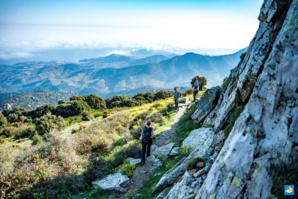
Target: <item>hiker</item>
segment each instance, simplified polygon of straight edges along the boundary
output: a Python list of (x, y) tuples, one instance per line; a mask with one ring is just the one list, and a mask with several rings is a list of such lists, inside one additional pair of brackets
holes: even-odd
[(154, 134), (154, 130), (151, 126), (150, 128), (151, 123), (152, 122), (148, 121), (146, 122), (146, 126), (142, 127), (141, 135), (142, 137), (142, 149), (141, 164), (144, 165), (145, 163), (145, 155), (147, 150), (147, 157), (150, 156), (151, 147), (152, 143), (152, 138), (156, 138), (156, 136)]
[(174, 97), (175, 104), (176, 108), (176, 111), (179, 111), (179, 106), (178, 105), (180, 96), (181, 98), (181, 93), (176, 90), (178, 90), (176, 86), (174, 89), (175, 90)]
[(194, 98), (193, 102), (196, 102), (196, 97), (198, 93), (199, 89), (199, 82), (197, 78), (197, 77), (194, 78), (193, 91), (193, 96)]

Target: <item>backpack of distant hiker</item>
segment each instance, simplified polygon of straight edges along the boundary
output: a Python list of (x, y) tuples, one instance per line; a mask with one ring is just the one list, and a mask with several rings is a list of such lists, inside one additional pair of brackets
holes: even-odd
[(142, 142), (148, 142), (148, 143), (152, 142), (151, 134), (152, 130), (152, 127), (146, 128), (148, 127), (143, 127), (143, 135)]

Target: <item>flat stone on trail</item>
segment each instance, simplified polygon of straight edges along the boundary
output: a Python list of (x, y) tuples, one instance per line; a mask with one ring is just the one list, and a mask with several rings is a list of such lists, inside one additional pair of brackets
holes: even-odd
[(169, 157), (167, 156), (171, 153), (170, 152), (174, 146), (175, 145), (174, 143), (170, 143), (170, 144), (165, 145), (158, 148), (153, 152), (151, 153), (154, 155), (162, 155), (164, 157)]
[(170, 155), (170, 156), (174, 156), (179, 154), (179, 147), (175, 147), (171, 150)]
[(130, 164), (135, 165), (141, 163), (141, 159), (129, 158), (128, 159)]
[(121, 192), (127, 192), (128, 187), (129, 183), (129, 178), (125, 175), (120, 174), (122, 173), (114, 173), (116, 174), (111, 174), (104, 178), (105, 179), (97, 180), (93, 181), (92, 184), (94, 186), (99, 186), (104, 190), (115, 190)]

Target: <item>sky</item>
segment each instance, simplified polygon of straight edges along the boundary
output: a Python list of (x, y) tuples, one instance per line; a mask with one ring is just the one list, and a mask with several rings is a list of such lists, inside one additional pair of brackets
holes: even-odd
[(164, 50), (171, 52), (194, 52), (204, 54), (228, 54), (239, 50), (248, 46), (258, 27), (259, 22), (257, 18), (263, 1), (259, 0), (104, 0), (8, 0), (0, 0), (0, 59), (9, 59), (27, 57), (34, 57), (34, 53), (42, 51), (68, 49), (111, 49), (111, 51), (129, 55), (132, 49)]

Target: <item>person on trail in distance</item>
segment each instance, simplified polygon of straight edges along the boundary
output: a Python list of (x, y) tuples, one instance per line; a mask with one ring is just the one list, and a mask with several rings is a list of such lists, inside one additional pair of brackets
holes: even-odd
[(175, 90), (174, 97), (175, 105), (176, 107), (176, 111), (179, 111), (179, 106), (178, 105), (180, 96), (181, 98), (181, 93), (177, 91), (177, 87), (175, 87), (174, 90)]
[(154, 134), (154, 130), (151, 126), (150, 128), (151, 122), (149, 121), (147, 121), (145, 126), (143, 127), (142, 128), (141, 134), (142, 138), (142, 147), (141, 164), (144, 165), (145, 163), (145, 156), (147, 150), (147, 157), (150, 156), (152, 142), (152, 138), (156, 138), (156, 136)]
[(199, 82), (196, 76), (194, 79), (195, 80), (193, 86), (193, 95), (194, 99), (193, 102), (196, 102), (196, 97), (198, 93), (199, 89)]

